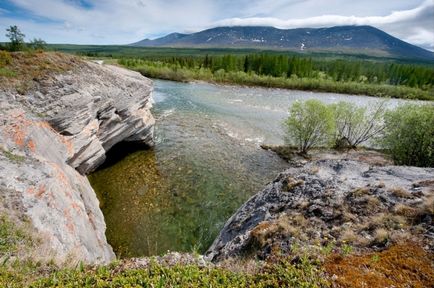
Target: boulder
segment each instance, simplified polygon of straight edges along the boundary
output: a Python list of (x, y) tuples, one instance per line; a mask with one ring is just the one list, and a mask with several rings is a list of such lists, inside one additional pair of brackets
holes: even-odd
[(279, 174), (275, 180), (267, 185), (265, 189), (252, 197), (229, 219), (206, 254), (209, 260), (218, 261), (231, 257), (244, 256), (255, 256), (263, 259), (275, 253), (280, 255), (290, 253), (292, 245), (321, 247), (330, 243), (337, 246), (350, 245), (357, 249), (380, 249), (386, 245), (403, 240), (412, 240), (421, 242), (429, 249), (434, 250), (434, 169), (402, 166), (372, 166), (364, 162), (341, 159), (328, 159), (313, 161), (297, 165)]

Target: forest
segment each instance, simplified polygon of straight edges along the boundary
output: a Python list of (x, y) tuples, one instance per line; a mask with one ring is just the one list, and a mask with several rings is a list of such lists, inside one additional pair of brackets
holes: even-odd
[(232, 54), (220, 55), (180, 56), (156, 57), (119, 57), (118, 63), (131, 69), (136, 70), (149, 77), (180, 81), (202, 80), (220, 83), (226, 83), (307, 90), (355, 94), (362, 94), (374, 96), (434, 100), (434, 66), (429, 64), (401, 63), (394, 61), (382, 61), (330, 58), (311, 57), (262, 53), (252, 53), (244, 55), (236, 55)]

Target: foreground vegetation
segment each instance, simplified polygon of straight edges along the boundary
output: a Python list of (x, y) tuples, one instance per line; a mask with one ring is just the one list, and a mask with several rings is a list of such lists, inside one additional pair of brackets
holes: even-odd
[(430, 287), (434, 280), (434, 274), (432, 268), (433, 255), (428, 253), (415, 243), (401, 243), (381, 252), (361, 254), (357, 255), (352, 252), (351, 246), (345, 245), (340, 248), (329, 244), (321, 247), (315, 253), (304, 251), (299, 247), (294, 247), (294, 255), (271, 257), (266, 263), (254, 260), (232, 259), (217, 266), (210, 263), (163, 263), (156, 258), (147, 260), (145, 264), (130, 260), (116, 261), (106, 266), (87, 266), (80, 264), (70, 268), (60, 268), (52, 262), (42, 262), (29, 258), (18, 258), (19, 250), (36, 250), (35, 241), (26, 230), (12, 222), (4, 214), (0, 219), (0, 257), (2, 261), (0, 268), (0, 287), (115, 287), (332, 287), (390, 287)]
[(115, 262), (107, 266), (86, 266), (79, 264), (73, 268), (60, 268), (52, 262), (46, 262), (36, 261), (32, 258), (26, 258), (24, 251), (29, 255), (33, 249), (37, 249), (37, 241), (19, 224), (15, 221), (10, 220), (6, 215), (0, 215), (0, 287), (151, 287), (323, 287), (328, 286), (328, 282), (324, 279), (324, 273), (318, 265), (306, 259), (297, 264), (292, 264), (284, 258), (261, 265), (255, 265), (255, 269), (249, 271), (241, 269), (235, 272), (227, 268), (215, 266), (209, 263), (204, 265), (189, 263), (165, 264), (151, 259), (147, 264), (140, 267), (129, 267), (129, 259), (122, 262)]

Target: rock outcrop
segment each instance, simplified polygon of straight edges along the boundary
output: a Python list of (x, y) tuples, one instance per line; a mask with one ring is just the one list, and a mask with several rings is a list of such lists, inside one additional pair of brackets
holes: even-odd
[(349, 245), (357, 249), (380, 249), (394, 242), (411, 240), (420, 242), (428, 249), (434, 250), (434, 169), (399, 166), (371, 166), (366, 163), (349, 160), (328, 159), (309, 162), (287, 170), (281, 174), (261, 192), (249, 199), (228, 221), (207, 253), (209, 260), (218, 261), (230, 257), (252, 254), (263, 259), (274, 253), (290, 253), (292, 245), (306, 246)]
[(114, 254), (105, 237), (105, 224), (103, 215), (99, 207), (99, 202), (85, 175), (98, 167), (105, 159), (105, 153), (114, 145), (122, 141), (137, 141), (149, 146), (153, 145), (153, 130), (154, 120), (150, 112), (151, 102), (152, 82), (137, 73), (113, 66), (75, 60), (75, 64), (68, 70), (38, 79), (36, 87), (23, 95), (11, 90), (0, 91), (0, 150), (0, 203), (7, 209), (18, 210), (30, 220), (43, 241), (47, 242), (52, 249), (50, 256), (59, 261), (79, 260), (88, 263), (106, 263), (114, 258)]

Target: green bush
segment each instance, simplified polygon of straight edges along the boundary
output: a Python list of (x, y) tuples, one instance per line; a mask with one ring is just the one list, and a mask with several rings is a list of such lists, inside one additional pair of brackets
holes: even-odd
[(348, 102), (342, 101), (331, 105), (331, 109), (333, 110), (336, 130), (335, 131), (335, 148), (344, 148), (346, 147), (355, 148), (361, 144), (379, 135), (384, 129), (383, 118), (385, 110), (385, 101), (378, 102), (371, 109), (367, 109), (367, 107), (359, 107)]
[(434, 167), (434, 105), (430, 104), (426, 105), (411, 105), (399, 106), (397, 109), (387, 112), (385, 116), (385, 123), (386, 127), (384, 135), (380, 141), (381, 144), (394, 160), (396, 164), (426, 167)]
[(301, 153), (307, 153), (312, 147), (326, 145), (334, 131), (333, 113), (330, 107), (317, 100), (312, 99), (304, 102), (297, 101), (293, 103), (289, 110), (290, 115), (284, 123), (286, 130), (287, 142), (297, 147)]
[(30, 49), (42, 51), (46, 49), (46, 47), (47, 43), (43, 40), (39, 38), (35, 38), (31, 41), (30, 41), (29, 45), (28, 45)]

